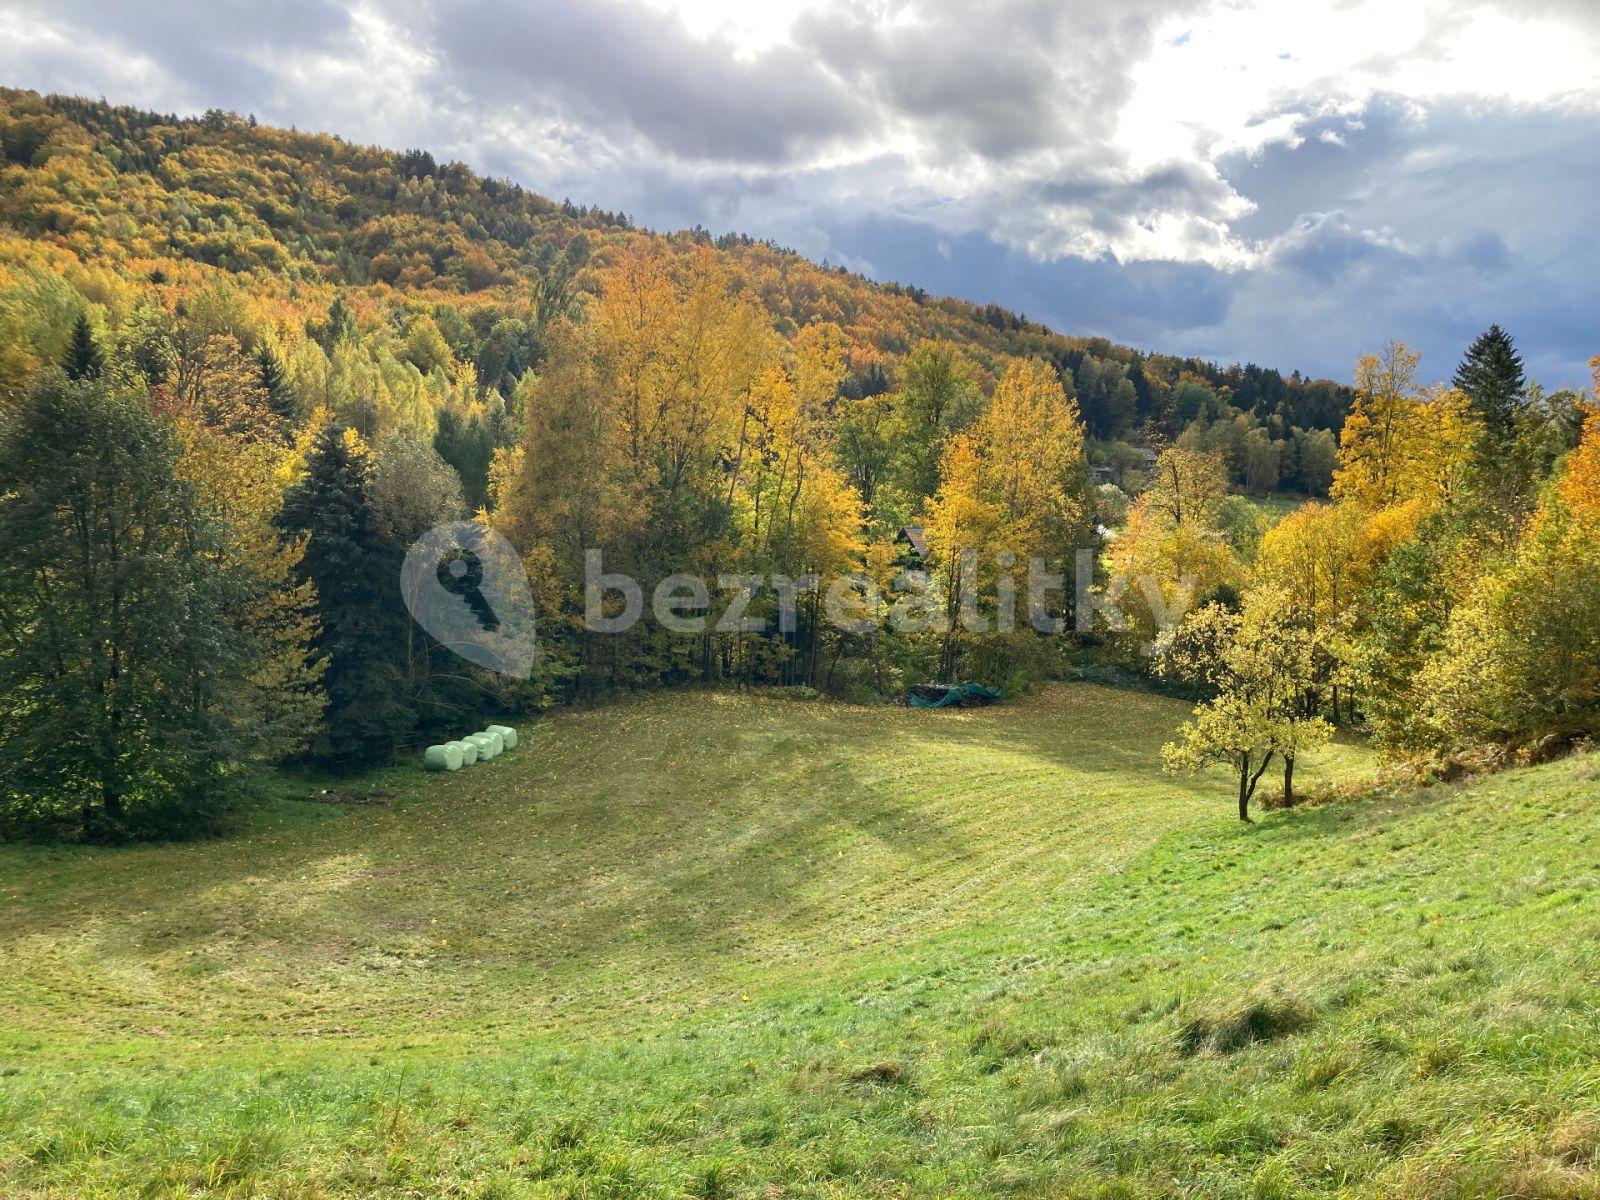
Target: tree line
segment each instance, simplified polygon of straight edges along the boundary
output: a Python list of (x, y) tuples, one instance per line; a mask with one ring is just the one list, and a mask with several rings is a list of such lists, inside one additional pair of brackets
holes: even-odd
[[(512, 716), (637, 688), (730, 681), (879, 701), (918, 681), (978, 678), (1014, 689), (1095, 664), (1166, 676), (1214, 702), (1258, 689), (1260, 664), (1238, 654), (1291, 602), (1283, 653), (1304, 680), (1285, 693), (1279, 666), (1250, 724), (1249, 775), (1294, 758), (1282, 694), (1296, 695), (1294, 736), (1316, 740), (1322, 723), (1369, 723), (1398, 754), (1571, 735), (1587, 718), (1487, 717), (1449, 671), (1473, 629), (1521, 602), (1517, 571), (1543, 572), (1570, 531), (1568, 489), (1585, 410), (1574, 397), (1541, 395), (1486, 342), (1450, 390), (1418, 389), (1411, 353), (1397, 346), (1358, 367), (1356, 390), (1251, 366), (1226, 368), (1054, 333), (1025, 319), (818, 267), (761, 242), (648, 234), (608, 214), (556, 204), (415, 151), (400, 155), (214, 114), (191, 122), (69, 99), (0, 92), (0, 664), (0, 747), (14, 766), (0, 790), (0, 826), (52, 836), (112, 839), (218, 829), (266, 768), (289, 762), (352, 770), (392, 760), (471, 715)], [(538, 603), (541, 656), (529, 680), (489, 675), (446, 652), (405, 613), (397, 584), (406, 548), (432, 526), (465, 517), (488, 524), (517, 545)], [(743, 625), (685, 634), (649, 618), (616, 635), (587, 628), (586, 550), (639, 579), (818, 579), (802, 593), (752, 590)], [(1115, 618), (1080, 635), (1006, 624), (1026, 563), (1037, 558), (1061, 575), (1048, 616), (1070, 632), (1086, 604)], [(842, 578), (870, 584), (854, 608), (920, 606), (929, 618), (916, 630), (831, 619), (823, 597)], [(1276, 527), (1243, 493), (1286, 489), (1321, 497)], [(1509, 696), (1526, 650), (1504, 645), (1493, 663)], [(710, 611), (691, 588), (681, 614)], [(1088, 588), (1071, 577), (1087, 554)]]
[(1206, 509), (1192, 500), (1183, 520), (1172, 510), (1155, 517), (1162, 541), (1130, 548), (1132, 559), (1165, 551), (1211, 598), (1178, 624), (1155, 632), (1158, 672), (1199, 685), (1208, 697), (1165, 753), (1169, 769), (1190, 771), (1221, 761), (1233, 769), (1242, 820), (1269, 765), (1282, 772), (1281, 802), (1293, 804), (1296, 760), (1328, 741), (1338, 725), (1360, 726), (1387, 754), (1438, 770), (1547, 757), (1600, 731), (1600, 406), (1570, 393), (1545, 394), (1528, 380), (1510, 336), (1494, 325), (1471, 344), (1448, 385), (1418, 386), (1419, 354), (1398, 341), (1357, 363), (1357, 401), (1342, 429), (1331, 503), (1308, 503), (1266, 532), (1248, 565), (1207, 557), (1182, 530)]

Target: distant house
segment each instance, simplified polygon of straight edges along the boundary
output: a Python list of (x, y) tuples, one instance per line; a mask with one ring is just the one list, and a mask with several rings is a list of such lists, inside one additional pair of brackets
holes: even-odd
[(1152, 448), (1145, 446), (1137, 446), (1131, 448), (1134, 454), (1147, 465), (1154, 465), (1157, 461), (1159, 457), (1158, 453)]
[(919, 569), (926, 564), (928, 553), (924, 527), (920, 525), (909, 525), (900, 528), (895, 537), (894, 542), (899, 549), (900, 564), (907, 569)]
[(1113, 466), (1105, 464), (1091, 466), (1090, 471), (1092, 481), (1097, 484), (1106, 483), (1114, 483), (1116, 479), (1116, 472)]

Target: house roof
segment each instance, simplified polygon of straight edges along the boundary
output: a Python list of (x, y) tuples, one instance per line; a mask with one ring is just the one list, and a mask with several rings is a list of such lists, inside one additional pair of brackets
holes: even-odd
[(927, 548), (924, 527), (920, 525), (909, 525), (900, 528), (894, 541), (909, 543), (914, 552), (921, 556), (926, 556)]

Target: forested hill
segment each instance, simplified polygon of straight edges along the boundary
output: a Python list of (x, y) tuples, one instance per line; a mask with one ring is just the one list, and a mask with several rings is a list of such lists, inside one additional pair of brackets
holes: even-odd
[[(1228, 369), (1058, 334), (1010, 314), (872, 282), (747, 238), (651, 233), (614, 214), (558, 204), (415, 150), (397, 154), (211, 112), (192, 122), (17, 91), (0, 92), (0, 622), (0, 834), (104, 839), (217, 829), (236, 792), (269, 765), (306, 759), (341, 770), (388, 762), (481, 721), (646, 688), (736, 681), (878, 703), (925, 681), (987, 681), (1010, 696), (1070, 671), (1149, 671), (1218, 688), (1163, 761), (1174, 771), (1225, 761), (1238, 771), (1241, 818), (1270, 758), (1282, 757), (1287, 802), (1295, 765), (1344, 722), (1365, 720), (1385, 748), (1414, 755), (1557, 746), (1598, 730), (1594, 684), (1600, 413), (1576, 394), (1545, 394), (1526, 379), (1511, 336), (1494, 325), (1468, 347), (1451, 387), (1419, 387), (1416, 354), (1397, 340), (1355, 364), (1359, 393), (1251, 367)], [(516, 550), (538, 615), (537, 657), (525, 674), (471, 670), (406, 607), (408, 556), (431, 532), (473, 516)], [(1237, 490), (1324, 495), (1276, 525)]]
[[(332, 344), (335, 324), (350, 321), (366, 341), (397, 343), (388, 363), (375, 343), (364, 367), (375, 376), (377, 402), (442, 409), (471, 398), (429, 381), (444, 352), (477, 370), (471, 389), (511, 396), (518, 377), (541, 360), (541, 338), (552, 317), (578, 306), (602, 268), (629, 244), (646, 238), (680, 250), (707, 243), (784, 336), (819, 321), (838, 324), (851, 351), (845, 388), (862, 395), (891, 389), (899, 360), (923, 339), (946, 338), (971, 358), (987, 391), (1008, 356), (1040, 356), (1054, 363), (1076, 395), (1091, 438), (1137, 440), (1155, 427), (1173, 437), (1194, 421), (1245, 412), (1283, 447), (1283, 482), (1294, 486), (1294, 429), (1337, 429), (1352, 397), (1345, 387), (1250, 365), (1227, 367), (1060, 334), (995, 305), (980, 306), (818, 265), (764, 241), (696, 230), (665, 236), (636, 228), (625, 215), (558, 202), (416, 149), (398, 153), (323, 135), (271, 128), (217, 110), (189, 120), (69, 97), (0, 89), (0, 286), (3, 290), (0, 390), (12, 395), (40, 361), (58, 359), (72, 320), (54, 320), (89, 301), (115, 324), (154, 288), (166, 306), (225, 275), (243, 283), (236, 333), (247, 350), (263, 324), (291, 351), (299, 336)], [(340, 411), (373, 402), (330, 395), (335, 410), (358, 426), (386, 423), (382, 413)], [(415, 333), (420, 314), (431, 315), (445, 345), (432, 345), (432, 328)]]

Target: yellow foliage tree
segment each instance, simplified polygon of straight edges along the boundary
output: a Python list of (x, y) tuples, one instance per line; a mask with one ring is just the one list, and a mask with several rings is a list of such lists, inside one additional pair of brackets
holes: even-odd
[(1280, 588), (1292, 615), (1314, 638), (1313, 670), (1306, 682), (1308, 709), (1318, 711), (1330, 701), (1335, 719), (1339, 718), (1340, 690), (1351, 682), (1349, 666), (1363, 622), (1362, 604), (1387, 553), (1413, 534), (1426, 504), (1419, 498), (1374, 512), (1357, 503), (1306, 504), (1284, 518), (1264, 536), (1253, 571), (1254, 582)]
[(270, 758), (281, 758), (303, 749), (320, 722), (324, 701), (318, 684), (326, 665), (311, 651), (318, 632), (315, 589), (309, 581), (296, 582), (295, 571), (304, 548), (299, 541), (284, 541), (272, 523), (281, 505), (280, 468), (290, 452), (279, 443), (248, 440), (210, 426), (196, 414), (180, 411), (173, 420), (182, 450), (179, 473), (194, 482), (211, 513), (227, 522), (234, 535), (226, 547), (227, 568), (241, 572), (250, 583), (241, 609), (232, 615), (264, 651), (247, 685), (257, 731)]
[(1177, 445), (1164, 450), (1157, 460), (1144, 495), (1147, 510), (1151, 517), (1169, 528), (1187, 526), (1208, 529), (1215, 527), (1217, 507), (1227, 493), (1227, 467), (1219, 453)]
[(1110, 546), (1111, 581), (1109, 585), (1138, 645), (1149, 647), (1163, 630), (1169, 630), (1198, 602), (1208, 595), (1241, 584), (1243, 569), (1237, 554), (1218, 526), (1218, 516), (1226, 490), (1226, 468), (1217, 454), (1174, 445), (1159, 456), (1148, 490), (1131, 506), (1126, 527)]
[(1600, 526), (1600, 405), (1591, 405), (1586, 414), (1580, 443), (1569, 455), (1558, 486), (1558, 492), (1562, 502), (1575, 519), (1593, 526)]
[(1083, 452), (1084, 432), (1076, 401), (1066, 395), (1054, 368), (1040, 359), (1031, 359), (1011, 364), (996, 386), (994, 395), (970, 431), (970, 448), (980, 461), (980, 487), (987, 500), (1000, 505), (1017, 552), (1060, 557), (1074, 548), (1088, 513)]
[(940, 679), (952, 681), (964, 640), (973, 632), (963, 628), (963, 612), (975, 612), (985, 580), (992, 577), (995, 556), (1003, 547), (1001, 540), (1006, 515), (1003, 503), (986, 495), (985, 465), (974, 437), (960, 433), (947, 442), (941, 459), (939, 488), (929, 505), (925, 528), (930, 560), (945, 610), (938, 626), (941, 637), (939, 667)]
[(1315, 638), (1296, 618), (1286, 593), (1271, 584), (1253, 589), (1237, 612), (1212, 604), (1191, 615), (1163, 644), (1159, 665), (1163, 673), (1204, 685), (1214, 691), (1213, 699), (1198, 706), (1175, 740), (1163, 748), (1163, 765), (1168, 772), (1197, 772), (1214, 762), (1229, 765), (1237, 782), (1238, 819), (1248, 823), (1250, 804), (1260, 780), (1275, 755), (1284, 760), (1284, 804), (1293, 804), (1293, 769), (1300, 756), (1327, 743), (1333, 727), (1303, 705), (1304, 684), (1313, 667)]

